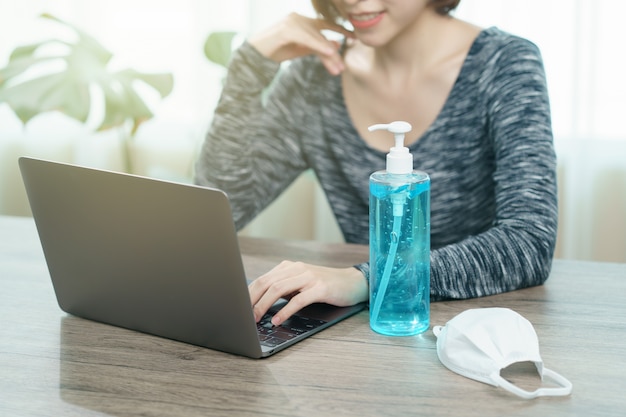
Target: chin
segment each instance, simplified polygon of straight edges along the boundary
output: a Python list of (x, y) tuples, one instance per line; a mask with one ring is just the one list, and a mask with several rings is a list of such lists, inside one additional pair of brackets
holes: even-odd
[(357, 38), (360, 43), (366, 46), (374, 48), (377, 48), (385, 46), (388, 42), (388, 39), (384, 38), (380, 36), (358, 36), (357, 34)]

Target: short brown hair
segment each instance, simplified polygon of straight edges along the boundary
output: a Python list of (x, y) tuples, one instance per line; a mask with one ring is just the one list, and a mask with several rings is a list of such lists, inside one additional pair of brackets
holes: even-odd
[[(330, 22), (338, 23), (342, 20), (340, 14), (333, 4), (330, 0), (311, 0), (313, 6), (319, 16)], [(446, 15), (456, 8), (460, 2), (460, 0), (430, 0), (430, 4), (434, 6), (436, 10), (439, 14)]]

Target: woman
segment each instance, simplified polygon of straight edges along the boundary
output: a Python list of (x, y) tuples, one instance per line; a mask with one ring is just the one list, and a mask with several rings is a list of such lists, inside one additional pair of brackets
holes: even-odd
[[(233, 57), (221, 99), (197, 164), (196, 183), (225, 189), (232, 202), (236, 226), (241, 228), (264, 208), (304, 170), (314, 169), (347, 242), (368, 244), (368, 175), (383, 168), (393, 138), (387, 133), (366, 131), (369, 125), (403, 119), (414, 127), (406, 139), (417, 169), (429, 173), (431, 180), (431, 299), (480, 297), (544, 283), (549, 274), (556, 239), (557, 215), (555, 162), (546, 81), (540, 53), (532, 43), (494, 28), (482, 29), (448, 15), (460, 0), (316, 0), (312, 2), (321, 19), (311, 19), (294, 14), (244, 43)], [(338, 269), (285, 261), (250, 285), (249, 289), (257, 321), (279, 297), (290, 297), (290, 302), (271, 319), (276, 326), (305, 305), (318, 301), (343, 306), (368, 299), (368, 264)], [(344, 36), (343, 42), (329, 41), (322, 33), (329, 30)], [(291, 61), (268, 92), (264, 93), (284, 61)], [(348, 32), (341, 24), (348, 21), (354, 29)]]

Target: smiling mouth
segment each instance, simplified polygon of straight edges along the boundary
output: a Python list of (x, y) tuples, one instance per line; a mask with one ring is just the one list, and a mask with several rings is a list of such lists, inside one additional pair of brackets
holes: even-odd
[(353, 14), (349, 15), (349, 19), (354, 27), (360, 29), (367, 28), (371, 27), (375, 25), (383, 18), (384, 14), (383, 12), (374, 12), (370, 13)]

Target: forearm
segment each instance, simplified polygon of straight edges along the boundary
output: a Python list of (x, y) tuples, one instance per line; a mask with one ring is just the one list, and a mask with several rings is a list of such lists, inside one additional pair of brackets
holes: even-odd
[(483, 236), (473, 237), (461, 242), (432, 251), (431, 258), (431, 294), (434, 299), (457, 299), (472, 298), (496, 294), (542, 284), (548, 277), (550, 272), (556, 233), (556, 224), (548, 228), (524, 227), (504, 227), (491, 230)]
[[(263, 183), (263, 170), (272, 169), (262, 157), (273, 133), (265, 133), (261, 122), (270, 123), (263, 116), (265, 109), (262, 102), (262, 95), (278, 71), (278, 64), (263, 57), (250, 44), (244, 44), (233, 56), (223, 91), (215, 111), (211, 125), (195, 166), (195, 182), (200, 185), (219, 188), (226, 192), (230, 198), (237, 229), (246, 225), (275, 195), (264, 188), (270, 186), (267, 182)], [(281, 164), (277, 157), (274, 164)]]
[[(491, 230), (482, 235), (469, 238), (464, 241), (433, 250), (431, 254), (431, 296), (433, 300), (477, 298), (542, 284), (549, 277), (556, 238), (556, 221), (547, 227), (505, 227)], [(365, 279), (369, 281), (369, 262), (354, 266), (363, 274)]]
[[(231, 182), (239, 182), (251, 175), (251, 167), (247, 160), (253, 139), (258, 116), (262, 110), (261, 96), (264, 89), (268, 86), (278, 69), (277, 64), (263, 58), (250, 45), (244, 44), (233, 56), (222, 93), (215, 110), (211, 124), (196, 164), (195, 181), (201, 185), (230, 188)], [(233, 171), (238, 174), (233, 176)]]

